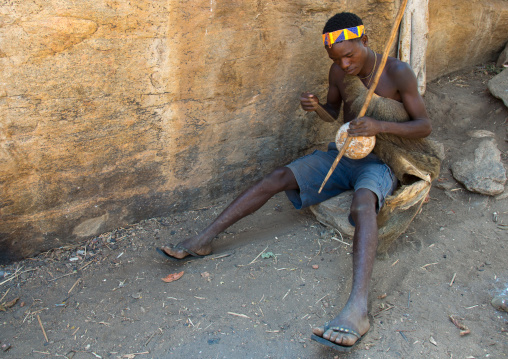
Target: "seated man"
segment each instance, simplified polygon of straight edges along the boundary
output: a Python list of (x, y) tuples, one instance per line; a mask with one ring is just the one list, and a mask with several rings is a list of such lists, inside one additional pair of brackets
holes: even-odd
[[(237, 197), (209, 226), (196, 236), (185, 240), (176, 245), (162, 247), (163, 254), (176, 258), (183, 258), (187, 256), (205, 255), (211, 252), (213, 238), (237, 221), (257, 210), (278, 192), (284, 191), (297, 209), (316, 204), (350, 189), (355, 189), (351, 207), (351, 217), (356, 225), (353, 241), (353, 281), (350, 296), (345, 306), (338, 316), (322, 327), (314, 328), (313, 332), (319, 340), (331, 346), (350, 347), (369, 330), (370, 325), (367, 314), (368, 289), (373, 267), (378, 239), (376, 216), (386, 197), (392, 193), (397, 181), (391, 169), (372, 153), (363, 159), (355, 160), (343, 157), (322, 192), (318, 193), (321, 184), (338, 153), (335, 143), (330, 143), (327, 152), (318, 151), (297, 160), (285, 167), (276, 169)], [(346, 75), (358, 77), (368, 89), (371, 85), (376, 69), (383, 57), (368, 47), (368, 37), (364, 33), (362, 20), (352, 13), (339, 13), (328, 20), (323, 31), (326, 50), (333, 63), (329, 72), (329, 86), (326, 104), (321, 105), (316, 96), (310, 93), (303, 93), (300, 99), (302, 108), (306, 111), (315, 111), (320, 106), (337, 120), (342, 103), (344, 122), (350, 121), (349, 134), (353, 136), (372, 136), (385, 133), (408, 138), (422, 138), (430, 135), (431, 127), (423, 101), (417, 90), (417, 81), (409, 65), (394, 58), (388, 59), (375, 92), (380, 96), (402, 102), (411, 120), (401, 123), (378, 121), (370, 117), (356, 118), (346, 97), (344, 80)], [(343, 35), (345, 28), (347, 32), (346, 41)]]

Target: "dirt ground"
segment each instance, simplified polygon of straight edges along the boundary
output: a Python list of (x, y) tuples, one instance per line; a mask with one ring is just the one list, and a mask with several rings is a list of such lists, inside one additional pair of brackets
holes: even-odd
[[(60, 248), (8, 266), (0, 267), (0, 301), (6, 308), (0, 312), (0, 342), (11, 347), (6, 351), (0, 350), (0, 358), (185, 358), (429, 358), (508, 358), (508, 313), (496, 310), (490, 303), (493, 296), (508, 292), (508, 234), (504, 224), (508, 224), (508, 195), (493, 197), (470, 193), (454, 180), (449, 169), (451, 164), (473, 150), (468, 131), (485, 129), (494, 133), (505, 164), (508, 158), (506, 137), (508, 109), (487, 91), (487, 81), (495, 75), (490, 64), (449, 75), (429, 84), (425, 98), (434, 127), (433, 137), (444, 144), (446, 155), (441, 175), (432, 188), (430, 201), (388, 253), (376, 261), (371, 285), (370, 304), (371, 328), (352, 354), (339, 354), (310, 340), (311, 329), (336, 316), (347, 299), (351, 283), (351, 248), (349, 239), (339, 242), (340, 236), (316, 221), (309, 210), (295, 211), (283, 194), (277, 195), (262, 209), (236, 224), (214, 242), (214, 254), (206, 258), (178, 263), (166, 260), (154, 248), (169, 242), (175, 243), (203, 228), (226, 206), (227, 202), (212, 207), (150, 220), (97, 237), (80, 246)], [(449, 319), (450, 314), (470, 329), (470, 334), (461, 336), (460, 331)], [(184, 270), (183, 278), (166, 284), (160, 278)]]

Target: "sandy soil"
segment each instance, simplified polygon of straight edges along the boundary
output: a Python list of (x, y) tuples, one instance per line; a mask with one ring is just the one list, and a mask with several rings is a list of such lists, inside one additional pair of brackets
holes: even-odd
[[(179, 240), (200, 230), (225, 207), (226, 203), (203, 209), (150, 220), (97, 237), (80, 246), (60, 248), (0, 269), (10, 273), (0, 280), (0, 304), (20, 298), (12, 307), (0, 312), (0, 342), (11, 346), (9, 350), (0, 352), (0, 357), (11, 358), (185, 358), (338, 358), (343, 356), (310, 340), (311, 328), (336, 316), (347, 299), (351, 282), (351, 245), (336, 241), (337, 234), (318, 223), (309, 211), (295, 211), (282, 193), (276, 196), (261, 210), (236, 224), (214, 242), (214, 255), (206, 258), (178, 263), (168, 261), (155, 252), (155, 247)], [(508, 196), (492, 197), (470, 193), (454, 180), (449, 165), (475, 148), (466, 132), (480, 129), (494, 132), (505, 163), (507, 159), (506, 124), (508, 110), (488, 93), (486, 83), (494, 74), (485, 67), (476, 67), (430, 83), (425, 99), (434, 125), (433, 137), (445, 145), (446, 157), (440, 178), (432, 189), (430, 201), (386, 255), (376, 261), (371, 287), (370, 310), (372, 328), (349, 358), (504, 358), (508, 356), (508, 313), (496, 310), (490, 303), (493, 296), (508, 290), (508, 235), (502, 224), (508, 224)], [(451, 314), (470, 329), (470, 335), (460, 336), (460, 330), (448, 319)], [(185, 274), (177, 282), (165, 283), (161, 278), (182, 270)]]

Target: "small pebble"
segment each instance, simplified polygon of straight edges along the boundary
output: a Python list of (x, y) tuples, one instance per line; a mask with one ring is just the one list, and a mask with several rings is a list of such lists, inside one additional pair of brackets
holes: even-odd
[(318, 269), (319, 267), (319, 265), (317, 264), (315, 264), (313, 265), (312, 266), (313, 269)]
[(500, 295), (501, 296), (497, 296), (492, 299), (491, 304), (498, 310), (502, 310), (506, 312), (508, 312), (508, 296), (504, 296)]

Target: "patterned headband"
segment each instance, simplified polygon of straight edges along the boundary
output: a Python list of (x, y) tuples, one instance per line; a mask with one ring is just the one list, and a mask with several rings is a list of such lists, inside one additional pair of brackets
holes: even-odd
[(361, 37), (364, 33), (364, 26), (360, 24), (360, 26), (348, 28), (327, 33), (323, 34), (323, 42), (325, 46), (331, 47), (335, 43), (353, 39)]

